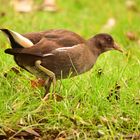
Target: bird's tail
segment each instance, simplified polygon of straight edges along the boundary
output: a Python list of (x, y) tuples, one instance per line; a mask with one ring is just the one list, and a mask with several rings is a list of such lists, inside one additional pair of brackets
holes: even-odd
[(30, 47), (34, 45), (29, 39), (14, 31), (7, 29), (4, 28), (0, 29), (9, 39), (12, 47), (13, 48), (26, 48)]
[(7, 49), (6, 48), (5, 53), (13, 55), (20, 54), (22, 50), (22, 48), (16, 48), (12, 49)]

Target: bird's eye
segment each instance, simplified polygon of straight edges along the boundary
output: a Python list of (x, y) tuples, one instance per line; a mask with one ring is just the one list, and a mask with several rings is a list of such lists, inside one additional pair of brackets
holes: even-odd
[(108, 38), (108, 41), (111, 41), (111, 38)]
[(107, 40), (108, 42), (112, 42), (112, 38), (108, 37)]

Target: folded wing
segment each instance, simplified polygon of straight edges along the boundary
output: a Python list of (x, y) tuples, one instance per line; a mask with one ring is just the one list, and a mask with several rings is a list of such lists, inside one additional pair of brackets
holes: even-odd
[[(30, 40), (34, 43), (36, 44), (31, 47), (27, 48), (14, 48), (5, 50), (6, 53), (14, 55), (15, 54), (27, 54), (39, 56), (43, 57), (50, 53), (54, 50), (58, 48), (68, 47), (72, 47), (72, 46), (80, 44), (85, 43), (85, 40), (81, 37), (75, 33), (65, 30), (51, 30), (44, 32), (40, 32), (39, 34), (35, 33), (25, 34), (24, 37), (28, 38)], [(35, 36), (39, 39), (34, 40), (34, 37), (32, 36)]]

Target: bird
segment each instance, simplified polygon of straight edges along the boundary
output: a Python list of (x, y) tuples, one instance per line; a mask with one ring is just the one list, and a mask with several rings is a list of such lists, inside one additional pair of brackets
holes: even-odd
[(99, 33), (95, 35), (88, 39), (84, 39), (83, 37), (78, 34), (68, 30), (62, 29), (52, 29), (45, 31), (22, 34), (9, 29), (3, 28), (1, 30), (8, 38), (10, 42), (11, 48), (5, 49), (5, 53), (15, 56), (14, 57), (15, 62), (22, 68), (26, 70), (36, 76), (45, 80), (45, 91), (44, 98), (49, 92), (51, 84), (53, 84), (53, 90), (55, 93), (56, 82), (57, 80), (77, 76), (88, 71), (93, 67), (96, 62), (97, 58), (103, 53), (110, 50), (117, 50), (123, 52), (122, 48), (115, 42), (112, 36), (106, 33)]

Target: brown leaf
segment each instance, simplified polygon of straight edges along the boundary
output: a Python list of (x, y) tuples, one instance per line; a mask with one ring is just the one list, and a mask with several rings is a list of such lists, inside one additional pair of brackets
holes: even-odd
[(38, 84), (36, 80), (32, 80), (30, 81), (31, 83), (31, 87), (33, 88), (37, 88), (38, 86)]
[(15, 131), (15, 133), (7, 137), (11, 139), (13, 138), (20, 139), (27, 139), (34, 140), (39, 137), (40, 137), (39, 133), (36, 131), (34, 130), (36, 129), (28, 128), (23, 128), (25, 129), (20, 131), (19, 129), (19, 131)]
[(114, 27), (116, 23), (116, 19), (112, 17), (111, 18), (110, 17), (102, 28), (101, 30), (103, 31), (110, 30)]
[(31, 128), (26, 128), (25, 131), (35, 136), (39, 137), (40, 136), (36, 131)]
[(0, 17), (2, 17), (6, 16), (6, 13), (5, 12), (1, 12), (0, 15)]
[(136, 134), (131, 134), (124, 136), (123, 135), (123, 139), (128, 140), (133, 140), (131, 139), (136, 140), (140, 140), (140, 133)]
[(129, 40), (134, 41), (138, 40), (138, 35), (134, 32), (129, 31), (129, 32), (126, 33), (126, 36)]
[(41, 78), (39, 78), (37, 79), (29, 81), (31, 82), (31, 87), (34, 88), (40, 87), (44, 86), (45, 82), (46, 81)]
[(67, 135), (65, 131), (61, 131), (57, 136), (55, 140), (65, 140)]
[(126, 0), (126, 5), (127, 9), (135, 12), (138, 12), (138, 8), (136, 2), (131, 0)]

